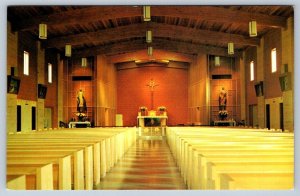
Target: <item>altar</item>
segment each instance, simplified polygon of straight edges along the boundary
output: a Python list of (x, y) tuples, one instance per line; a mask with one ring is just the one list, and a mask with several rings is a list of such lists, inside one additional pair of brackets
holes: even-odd
[(76, 122), (72, 121), (74, 122), (69, 122), (69, 128), (87, 128), (91, 127), (91, 123), (88, 121), (80, 122)]
[(222, 120), (218, 121), (214, 121), (214, 126), (236, 126), (236, 121), (232, 120)]
[(137, 126), (140, 127), (149, 127), (153, 126), (160, 127), (164, 126), (163, 127), (167, 125), (167, 121), (168, 117), (166, 116), (137, 116)]

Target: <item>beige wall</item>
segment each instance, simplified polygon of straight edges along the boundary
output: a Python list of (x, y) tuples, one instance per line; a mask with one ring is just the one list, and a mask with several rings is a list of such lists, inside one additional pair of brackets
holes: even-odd
[(282, 103), (283, 103), (283, 101), (282, 97), (276, 97), (278, 98), (266, 99), (265, 100), (265, 104), (269, 104), (270, 106), (270, 129), (279, 129), (280, 127), (280, 109), (279, 104)]
[[(292, 81), (294, 81), (294, 22), (293, 18), (289, 18), (287, 22), (287, 28), (281, 30), (282, 38), (282, 50), (285, 52), (282, 52), (282, 61), (283, 65), (288, 63), (288, 72), (291, 72), (291, 81)], [(293, 101), (294, 94), (293, 92), (294, 86), (293, 82), (292, 83), (292, 90), (284, 91), (282, 95), (283, 100), (284, 116), (284, 129), (291, 131), (294, 131), (294, 99)]]
[[(45, 84), (45, 50), (41, 47), (41, 43), (39, 42), (37, 42), (37, 59), (38, 71), (37, 76), (38, 84)], [(37, 130), (42, 129), (44, 129), (45, 113), (45, 100), (43, 99), (39, 99), (38, 97), (37, 112)]]
[[(17, 67), (17, 57), (18, 37), (18, 33), (12, 33), (11, 30), (11, 26), (9, 22), (8, 21), (7, 30), (7, 74), (10, 75), (11, 71), (11, 67)], [(7, 105), (6, 112), (7, 112), (6, 116), (7, 120), (6, 121), (7, 129), (7, 133), (10, 132), (14, 133), (17, 129), (17, 95), (13, 94), (7, 94)]]
[[(17, 105), (21, 106), (21, 132), (25, 132), (32, 131), (32, 117), (31, 108), (37, 106), (37, 103), (35, 101), (19, 99), (17, 101)], [(15, 122), (17, 122), (16, 120)]]

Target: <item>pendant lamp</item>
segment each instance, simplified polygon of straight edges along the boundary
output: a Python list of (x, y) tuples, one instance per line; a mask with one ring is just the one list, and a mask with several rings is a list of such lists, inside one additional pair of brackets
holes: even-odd
[(83, 67), (87, 67), (87, 58), (82, 58), (82, 62), (81, 66)]
[(39, 24), (39, 39), (47, 39), (47, 25), (42, 23), (43, 24)]
[(67, 57), (71, 57), (72, 48), (70, 44), (66, 44), (65, 49), (65, 56)]
[(215, 56), (215, 66), (220, 66), (220, 57), (219, 56)]
[(152, 47), (148, 47), (148, 55), (151, 56), (152, 56), (153, 52), (153, 48)]
[(233, 42), (229, 42), (228, 45), (228, 54), (232, 55), (233, 53), (234, 55), (234, 43)]
[(143, 21), (151, 21), (150, 6), (143, 6)]
[(252, 37), (256, 37), (257, 35), (257, 28), (256, 21), (250, 21), (249, 24), (249, 36)]
[(151, 43), (152, 41), (152, 31), (148, 30), (146, 33), (146, 41), (147, 43)]

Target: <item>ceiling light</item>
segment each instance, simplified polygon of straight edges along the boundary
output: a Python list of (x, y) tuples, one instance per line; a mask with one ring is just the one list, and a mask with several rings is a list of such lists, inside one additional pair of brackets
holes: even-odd
[(233, 42), (229, 42), (228, 45), (228, 54), (232, 55), (233, 53), (234, 55), (234, 43)]
[(146, 41), (147, 43), (151, 43), (152, 41), (152, 31), (148, 30), (146, 33)]
[(70, 44), (66, 44), (65, 49), (65, 56), (67, 57), (71, 57), (72, 48)]
[(47, 25), (42, 23), (43, 24), (39, 24), (39, 38), (42, 39), (47, 39)]
[(215, 66), (220, 66), (220, 57), (219, 56), (215, 56)]
[(150, 6), (143, 6), (143, 20), (146, 21), (151, 21)]
[(257, 28), (256, 21), (250, 21), (249, 24), (249, 36), (252, 37), (256, 37), (257, 35)]
[(153, 48), (152, 47), (148, 47), (148, 55), (151, 56), (152, 56), (153, 52)]
[(87, 58), (82, 58), (82, 62), (81, 66), (83, 67), (87, 67)]

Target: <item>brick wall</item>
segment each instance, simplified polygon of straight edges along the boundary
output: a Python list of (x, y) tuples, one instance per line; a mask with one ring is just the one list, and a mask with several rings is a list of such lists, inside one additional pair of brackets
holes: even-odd
[[(257, 69), (257, 51), (256, 47), (249, 47), (245, 52), (245, 71), (246, 89), (246, 101), (247, 105), (252, 105), (257, 104), (257, 99), (255, 91), (255, 86), (254, 88), (255, 83), (259, 81), (257, 78), (257, 73), (256, 75)], [(250, 62), (253, 61), (254, 61), (254, 81), (250, 81)]]
[[(281, 92), (279, 80), (278, 78), (281, 72), (282, 59), (281, 40), (281, 30), (279, 29), (274, 29), (274, 30), (270, 32), (264, 36), (264, 87), (265, 91), (264, 94), (266, 99), (268, 99), (282, 96), (282, 92)], [(273, 73), (271, 71), (271, 50), (276, 47), (277, 57), (277, 72)]]
[[(25, 32), (19, 32), (18, 45), (18, 74), (21, 80), (20, 87), (18, 95), (18, 99), (30, 100), (35, 101), (37, 100), (37, 45), (36, 41), (32, 36)], [(23, 74), (23, 59), (24, 51), (30, 52), (29, 53), (29, 76)]]
[[(44, 68), (45, 74), (45, 79), (44, 84), (46, 84), (47, 88), (47, 93), (45, 101), (45, 107), (51, 108), (52, 110), (52, 127), (57, 127), (58, 125), (58, 97), (57, 93), (58, 83), (57, 85), (58, 79), (58, 61), (56, 52), (55, 52), (52, 50), (46, 50), (45, 55), (45, 70)], [(52, 83), (48, 83), (48, 63), (51, 63), (52, 65)]]
[(155, 111), (158, 106), (166, 106), (168, 117), (168, 125), (175, 125), (185, 123), (187, 122), (188, 94), (188, 71), (184, 69), (179, 69), (159, 67), (145, 67), (141, 68), (120, 70), (117, 71), (117, 114), (123, 114), (123, 126), (135, 126), (139, 107), (142, 106), (146, 106), (150, 111), (151, 107), (151, 94), (148, 86), (147, 85), (152, 78), (158, 86), (155, 87), (153, 98), (153, 104)]

